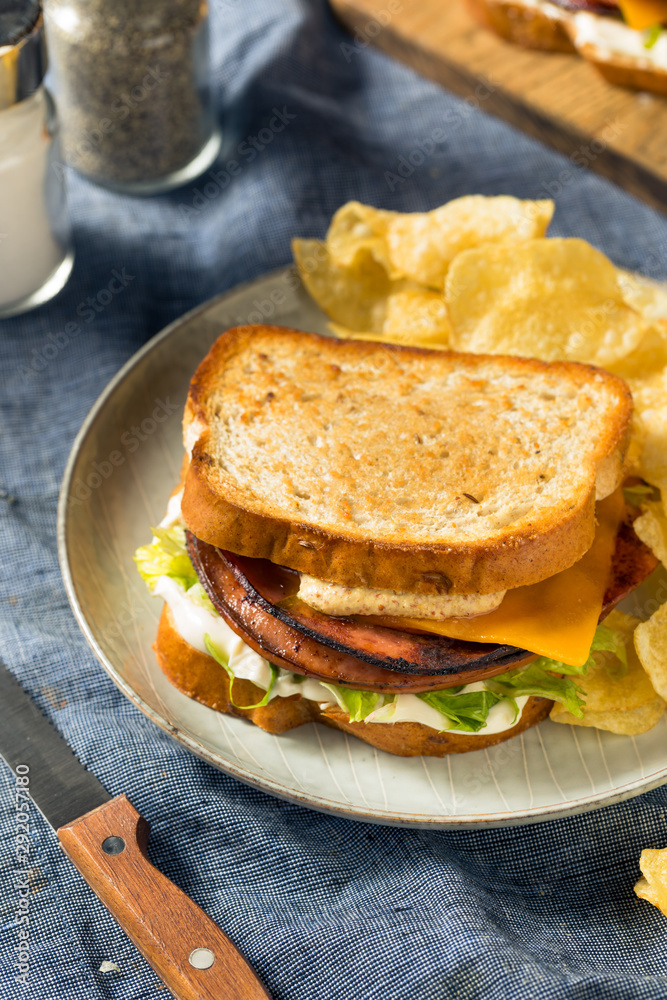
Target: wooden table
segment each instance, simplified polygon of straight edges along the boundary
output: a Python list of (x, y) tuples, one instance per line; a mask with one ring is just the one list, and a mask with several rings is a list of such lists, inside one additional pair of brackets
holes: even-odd
[[(336, 14), (353, 34), (343, 56), (348, 59), (371, 43), (484, 110), (492, 113), (569, 157), (574, 165), (588, 167), (659, 209), (667, 212), (667, 98), (629, 91), (607, 83), (588, 62), (575, 55), (534, 52), (503, 41), (474, 21), (462, 0), (330, 0)], [(554, 185), (568, 180), (554, 178)]]

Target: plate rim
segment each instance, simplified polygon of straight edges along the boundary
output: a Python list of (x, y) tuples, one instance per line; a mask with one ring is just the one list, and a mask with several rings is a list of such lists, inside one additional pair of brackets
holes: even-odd
[(317, 795), (286, 787), (283, 783), (252, 773), (212, 752), (165, 718), (136, 692), (122, 676), (99, 644), (78, 599), (68, 554), (69, 529), (68, 498), (79, 454), (106, 402), (137, 366), (164, 341), (175, 335), (181, 328), (226, 300), (273, 278), (279, 281), (295, 269), (289, 265), (259, 275), (211, 298), (178, 317), (143, 344), (116, 372), (93, 403), (74, 439), (66, 463), (58, 497), (56, 537), (60, 569), (70, 607), (89, 647), (110, 678), (127, 699), (161, 729), (192, 753), (217, 769), (248, 785), (280, 799), (330, 815), (372, 824), (408, 828), (455, 830), (496, 829), (527, 825), (579, 815), (628, 800), (667, 783), (667, 766), (620, 786), (564, 802), (500, 813), (456, 814), (404, 814), (382, 809), (343, 804)]

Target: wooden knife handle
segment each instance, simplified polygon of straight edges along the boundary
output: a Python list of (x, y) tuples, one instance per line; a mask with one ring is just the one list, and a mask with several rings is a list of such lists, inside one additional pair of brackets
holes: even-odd
[(253, 971), (226, 935), (193, 901), (150, 863), (146, 855), (149, 825), (125, 796), (122, 795), (56, 831), (65, 852), (86, 881), (140, 951), (177, 1000), (270, 1000), (269, 995)]

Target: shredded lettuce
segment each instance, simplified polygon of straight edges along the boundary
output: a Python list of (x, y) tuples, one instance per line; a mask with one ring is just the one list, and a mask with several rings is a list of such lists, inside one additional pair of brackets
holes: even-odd
[(164, 528), (152, 528), (155, 538), (151, 544), (139, 547), (133, 555), (140, 575), (151, 591), (152, 591), (159, 576), (168, 576), (175, 580), (187, 591), (199, 581), (186, 549), (185, 532), (182, 527)]
[(591, 666), (595, 663), (594, 653), (602, 651), (612, 652), (619, 662), (621, 667), (613, 673), (615, 677), (624, 676), (628, 668), (627, 654), (624, 640), (622, 635), (603, 624), (599, 624), (592, 641), (589, 657), (583, 665), (578, 667), (545, 657), (538, 658), (531, 666), (536, 666), (545, 671), (568, 675), (586, 675)]
[(330, 691), (341, 709), (348, 712), (351, 723), (363, 721), (377, 708), (379, 703), (385, 696), (377, 693), (349, 688), (341, 685), (334, 685), (321, 682), (321, 686)]
[(235, 679), (235, 675), (229, 663), (229, 659), (219, 647), (214, 642), (211, 637), (207, 632), (204, 636), (204, 642), (208, 652), (226, 671), (230, 679), (230, 702), (235, 708), (243, 710), (248, 710), (265, 706), (270, 701), (270, 696), (279, 674), (279, 668), (270, 663), (268, 664), (271, 672), (271, 679), (267, 690), (263, 698), (255, 704), (243, 706), (236, 703), (233, 697), (233, 684)]
[(558, 678), (545, 671), (538, 660), (526, 666), (483, 681), (487, 689), (505, 697), (536, 696), (560, 702), (575, 716), (581, 717), (583, 702), (581, 691), (572, 680), (566, 677)]
[(662, 34), (662, 25), (658, 23), (647, 29), (644, 44), (644, 49), (652, 49)]
[[(417, 697), (441, 713), (450, 724), (445, 728), (467, 732), (477, 732), (486, 725), (490, 709), (501, 700), (501, 695), (489, 690), (484, 690), (460, 694), (452, 694), (453, 689), (420, 693)], [(515, 713), (514, 720), (518, 712), (518, 708), (514, 702)], [(514, 699), (510, 694), (510, 700)]]
[(586, 675), (591, 666), (595, 663), (594, 653), (605, 651), (613, 653), (619, 663), (619, 668), (614, 672), (614, 676), (622, 676), (628, 669), (627, 655), (624, 641), (621, 634), (604, 625), (598, 625), (591, 645), (590, 654), (585, 664), (578, 667), (545, 657), (541, 657), (526, 666), (489, 679), (484, 682), (488, 689), (502, 695), (518, 697), (524, 695), (544, 697), (560, 703), (573, 715), (581, 719), (584, 705), (583, 692), (570, 677)]
[(625, 501), (632, 506), (639, 507), (642, 502), (650, 498), (653, 499), (656, 493), (656, 489), (643, 483), (639, 483), (634, 485), (622, 488)]
[(619, 669), (607, 670), (617, 678), (624, 676), (628, 670), (627, 650), (623, 636), (619, 633), (604, 625), (599, 625), (592, 643), (590, 655), (586, 665), (588, 667), (593, 665), (594, 661), (593, 653), (597, 651), (608, 651), (614, 654), (620, 665)]
[(186, 591), (186, 595), (189, 600), (196, 605), (205, 609), (214, 614), (218, 615), (218, 613), (200, 582), (197, 582)]

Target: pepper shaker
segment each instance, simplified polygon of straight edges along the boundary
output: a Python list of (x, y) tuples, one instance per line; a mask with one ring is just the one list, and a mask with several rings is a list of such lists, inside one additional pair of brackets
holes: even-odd
[(222, 142), (212, 106), (209, 75), (208, 6), (203, 0), (45, 0), (45, 24), (66, 162), (92, 180), (117, 191), (136, 194), (149, 194), (174, 188), (199, 175), (214, 162)]
[(41, 10), (38, 0), (11, 0), (0, 13), (0, 318), (13, 315), (46, 302), (63, 287), (72, 269), (73, 255), (65, 188), (65, 174), (59, 155), (53, 106), (42, 84), (46, 63)]

